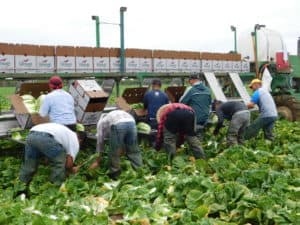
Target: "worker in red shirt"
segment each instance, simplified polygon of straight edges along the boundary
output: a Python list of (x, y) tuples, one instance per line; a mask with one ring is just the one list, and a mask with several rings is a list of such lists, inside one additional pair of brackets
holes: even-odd
[(195, 128), (195, 114), (194, 110), (190, 107), (184, 104), (180, 103), (173, 103), (162, 106), (157, 113), (158, 129), (156, 141), (156, 149), (159, 150), (163, 142), (163, 144), (166, 152), (168, 153), (170, 162), (176, 154), (176, 142), (177, 134), (179, 134), (179, 138), (178, 143), (179, 147), (184, 141), (185, 138), (189, 145), (191, 149), (195, 158), (198, 159), (200, 158), (205, 159), (205, 154), (201, 148), (199, 139), (196, 137)]

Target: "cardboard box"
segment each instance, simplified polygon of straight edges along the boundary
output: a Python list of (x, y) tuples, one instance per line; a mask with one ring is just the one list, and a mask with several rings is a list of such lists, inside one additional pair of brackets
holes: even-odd
[(123, 97), (117, 97), (116, 102), (116, 103), (118, 107), (119, 108), (127, 112), (130, 112), (128, 111), (134, 110), (137, 116), (141, 116), (139, 117), (145, 116), (147, 115), (147, 111), (144, 109), (132, 109), (131, 107)]
[(41, 123), (45, 123), (49, 122), (48, 118), (44, 118), (39, 115), (38, 113), (30, 114), (24, 104), (21, 96), (25, 94), (30, 94), (34, 97), (37, 98), (41, 93), (41, 92), (45, 93), (50, 92), (49, 88), (48, 83), (23, 83), (22, 85), (21, 83), (19, 94), (15, 94), (11, 96), (10, 97), (11, 102), (13, 107), (16, 118), (21, 128), (25, 129), (30, 128), (34, 125), (40, 124)]
[(126, 62), (126, 66), (125, 68), (126, 72), (138, 72), (140, 71), (139, 58), (134, 58), (126, 57), (125, 62)]
[(190, 72), (191, 70), (190, 60), (186, 59), (179, 59), (179, 71), (182, 72)]
[(153, 70), (153, 60), (150, 58), (139, 58), (140, 72), (152, 72)]
[(16, 73), (36, 73), (37, 69), (37, 58), (36, 56), (28, 55), (16, 55), (15, 58), (15, 65)]
[(179, 72), (179, 59), (166, 59), (166, 66), (167, 72)]
[(74, 83), (74, 88), (77, 90), (81, 97), (83, 97), (85, 93), (85, 92), (90, 91), (103, 91), (101, 87), (99, 85), (95, 80), (76, 80)]
[(164, 58), (154, 58), (153, 61), (153, 71), (156, 72), (166, 72), (167, 70), (167, 60)]
[(62, 73), (74, 73), (75, 71), (75, 56), (57, 56), (56, 58), (57, 72)]
[(214, 72), (219, 72), (223, 70), (223, 66), (222, 61), (218, 60), (213, 60), (213, 64), (212, 69)]
[(250, 62), (244, 61), (242, 61), (241, 64), (242, 68), (242, 72), (250, 72)]
[(14, 71), (14, 67), (15, 59), (14, 55), (9, 55), (3, 54), (5, 55), (0, 54), (0, 73), (13, 73)]
[(232, 61), (232, 71), (235, 72), (241, 72), (242, 70), (242, 66), (241, 61)]
[(128, 58), (152, 58), (152, 50), (144, 49), (125, 49), (125, 57)]
[(109, 58), (110, 49), (108, 48), (93, 48), (93, 57), (107, 57)]
[(76, 73), (92, 73), (93, 71), (93, 59), (92, 57), (78, 56), (76, 58)]
[(118, 57), (110, 57), (110, 72), (120, 72), (120, 58)]
[(232, 62), (230, 61), (222, 61), (222, 66), (223, 64), (222, 69), (222, 71), (227, 72), (231, 72), (232, 70)]
[[(102, 111), (104, 108), (108, 98), (109, 97), (108, 94), (103, 91), (96, 90), (98, 91), (86, 91), (84, 92), (84, 96), (80, 96), (78, 100), (78, 104), (82, 109), (86, 110), (90, 110), (92, 109), (87, 109), (88, 105), (93, 103), (94, 104), (100, 104), (98, 105), (94, 105), (94, 107), (98, 107), (99, 105), (98, 111)], [(103, 104), (103, 107), (99, 107), (102, 106)], [(97, 108), (92, 108), (95, 109)]]
[(70, 85), (69, 90), (69, 92), (71, 95), (73, 97), (75, 106), (77, 106), (79, 101), (80, 96), (81, 97), (79, 93), (75, 88), (74, 85)]
[(204, 72), (208, 72), (213, 70), (213, 60), (202, 60), (202, 71)]
[(38, 46), (37, 49), (36, 53), (37, 57), (36, 56), (37, 64), (37, 73), (51, 73), (55, 72), (55, 47), (53, 46)]
[(76, 106), (75, 109), (75, 114), (78, 121), (84, 125), (90, 125), (97, 124), (97, 123), (100, 118), (102, 112), (101, 111), (89, 112), (84, 111), (80, 106)]
[(55, 57), (53, 56), (37, 56), (37, 73), (51, 73), (55, 71)]
[(200, 72), (202, 67), (202, 63), (201, 60), (197, 60), (194, 59), (190, 60), (189, 59), (190, 67), (190, 71), (193, 72)]
[(109, 57), (94, 57), (93, 60), (93, 71), (96, 72), (109, 72), (110, 66), (110, 62)]

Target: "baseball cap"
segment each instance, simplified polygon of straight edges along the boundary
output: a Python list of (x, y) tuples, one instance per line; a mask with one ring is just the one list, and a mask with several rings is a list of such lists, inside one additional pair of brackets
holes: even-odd
[(199, 79), (200, 78), (198, 73), (193, 73), (195, 74), (191, 74), (189, 77), (189, 80)]
[(161, 81), (158, 79), (153, 79), (152, 81), (152, 85), (157, 85), (161, 86)]
[(263, 82), (259, 79), (253, 79), (249, 85), (249, 88), (252, 88), (253, 84), (258, 83), (262, 84), (261, 83)]
[(63, 83), (61, 78), (58, 76), (52, 76), (49, 80), (49, 87), (52, 89), (61, 89), (63, 87)]

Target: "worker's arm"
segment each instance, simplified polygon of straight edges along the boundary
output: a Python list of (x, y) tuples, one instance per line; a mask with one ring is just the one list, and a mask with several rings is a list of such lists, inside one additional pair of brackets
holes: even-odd
[(248, 109), (254, 108), (255, 107), (255, 103), (251, 102), (250, 101), (247, 105)]
[(90, 169), (95, 169), (99, 167), (102, 159), (102, 152), (99, 152), (99, 155), (95, 161), (96, 162), (93, 162), (89, 168)]
[(45, 117), (48, 116), (50, 110), (50, 106), (49, 99), (46, 95), (45, 98), (40, 108), (39, 113), (41, 117)]
[(250, 101), (247, 105), (248, 109), (254, 108), (256, 103), (257, 105), (259, 101), (259, 92), (257, 89), (253, 94)]
[(190, 95), (190, 91), (192, 87), (188, 87), (185, 91), (183, 95), (180, 97), (179, 102), (185, 104), (187, 104), (189, 101), (191, 96)]
[(224, 118), (224, 114), (221, 108), (219, 108), (216, 112), (216, 114), (218, 118), (218, 122), (215, 128), (213, 133), (215, 134), (213, 135), (217, 135), (219, 132), (219, 131), (223, 126)]
[(103, 151), (104, 149), (104, 140), (105, 138), (108, 134), (110, 128), (109, 123), (109, 119), (108, 117), (103, 115), (98, 122), (97, 127), (97, 142), (96, 151), (99, 152)]
[(149, 93), (148, 95), (149, 92), (147, 92), (144, 97), (143, 99), (143, 103), (144, 109), (147, 109), (148, 107), (148, 97)]
[(73, 160), (72, 156), (71, 156), (67, 154), (66, 159), (66, 165), (65, 163), (66, 173), (67, 175), (71, 174), (75, 174), (76, 173), (79, 171), (79, 166), (77, 167), (74, 166)]

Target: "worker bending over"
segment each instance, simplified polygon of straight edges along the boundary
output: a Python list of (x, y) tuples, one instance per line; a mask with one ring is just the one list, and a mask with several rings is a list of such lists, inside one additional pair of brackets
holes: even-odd
[(162, 106), (158, 111), (157, 114), (158, 128), (156, 149), (159, 150), (163, 142), (163, 144), (165, 149), (169, 156), (170, 162), (176, 153), (177, 134), (179, 134), (178, 146), (180, 146), (184, 141), (185, 136), (195, 158), (198, 159), (200, 158), (205, 159), (205, 155), (200, 145), (200, 142), (195, 133), (195, 114), (194, 110), (190, 107), (180, 103), (173, 103)]
[(161, 81), (158, 79), (153, 79), (152, 82), (152, 90), (148, 91), (144, 96), (143, 100), (144, 108), (148, 111), (147, 118), (148, 122), (152, 129), (157, 129), (157, 125), (156, 114), (158, 110), (161, 106), (169, 103), (169, 101), (168, 97), (164, 92), (160, 90), (161, 88)]
[(137, 139), (137, 131), (135, 121), (133, 117), (125, 111), (120, 110), (116, 110), (106, 114), (102, 114), (97, 124), (97, 151), (99, 152), (99, 156), (96, 161), (92, 164), (90, 168), (94, 169), (100, 166), (100, 163), (102, 159), (102, 155), (104, 151), (104, 139), (109, 137), (109, 153), (108, 151), (109, 168), (110, 172), (109, 175), (112, 179), (116, 179), (120, 175), (121, 171), (120, 164), (120, 157), (122, 153), (122, 150), (124, 150), (127, 157), (130, 161), (133, 168), (137, 168), (142, 166), (142, 159)]
[(191, 74), (188, 81), (191, 86), (192, 87), (188, 88), (180, 99), (179, 102), (187, 105), (191, 107), (192, 107), (195, 112), (196, 116), (196, 133), (199, 139), (202, 140), (203, 131), (207, 123), (209, 117), (211, 102), (211, 97), (210, 90), (201, 82), (200, 78), (200, 74)]
[(23, 163), (21, 167), (20, 176), (20, 180), (28, 184), (31, 180), (37, 169), (39, 164), (39, 160), (42, 156), (46, 157), (49, 161), (51, 168), (51, 172), (50, 181), (55, 184), (59, 185), (65, 180), (66, 174), (74, 172), (73, 168), (73, 163), (79, 151), (79, 142), (78, 138), (82, 140), (83, 136), (79, 137), (75, 133), (65, 126), (60, 124), (52, 123), (43, 123), (35, 126), (31, 128), (30, 132), (27, 137), (25, 147), (25, 158)]
[(263, 128), (265, 138), (270, 140), (274, 140), (273, 131), (274, 125), (278, 115), (275, 103), (272, 96), (271, 95), (266, 89), (262, 87), (262, 82), (258, 79), (254, 79), (249, 86), (254, 92), (251, 98), (251, 101), (247, 104), (248, 108), (254, 108), (255, 104), (258, 105), (260, 114), (258, 118), (249, 126), (247, 127), (247, 131), (244, 138), (249, 139), (257, 136), (261, 128), (262, 130)]
[(50, 122), (52, 122), (64, 125), (70, 128), (71, 130), (76, 131), (76, 119), (74, 105), (74, 99), (69, 93), (62, 89), (63, 85), (62, 79), (58, 76), (52, 76), (49, 81), (49, 85), (51, 92), (45, 96), (45, 98), (41, 106), (39, 114), (43, 117), (49, 116)]
[(250, 121), (250, 113), (245, 104), (241, 102), (233, 101), (226, 102), (224, 103), (220, 101), (215, 101), (213, 105), (216, 111), (216, 114), (218, 118), (218, 122), (214, 131), (213, 134), (216, 135), (220, 132), (219, 131), (223, 126), (224, 119), (226, 119), (230, 121), (229, 127), (227, 133), (227, 142), (228, 146), (239, 144), (243, 144), (243, 138), (246, 127), (249, 125)]

